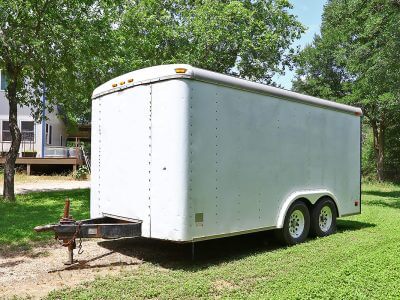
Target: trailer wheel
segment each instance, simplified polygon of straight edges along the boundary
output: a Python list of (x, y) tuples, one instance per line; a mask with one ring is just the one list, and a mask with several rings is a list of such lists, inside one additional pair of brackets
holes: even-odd
[(336, 207), (331, 198), (325, 197), (318, 201), (313, 208), (311, 216), (311, 231), (312, 235), (322, 237), (330, 235), (336, 231), (336, 218), (337, 214)]
[(287, 245), (294, 245), (303, 242), (307, 237), (309, 232), (310, 226), (310, 216), (308, 208), (303, 202), (297, 201), (291, 205), (285, 217), (283, 228), (277, 231), (277, 236), (279, 240), (283, 243)]

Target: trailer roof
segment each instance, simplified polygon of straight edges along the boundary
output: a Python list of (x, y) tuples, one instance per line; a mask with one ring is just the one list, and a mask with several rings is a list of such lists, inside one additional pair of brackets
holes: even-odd
[(319, 98), (306, 95), (267, 85), (254, 82), (219, 73), (198, 68), (185, 64), (172, 64), (168, 65), (162, 65), (145, 68), (124, 74), (113, 79), (103, 84), (95, 89), (92, 96), (93, 100), (103, 95), (140, 85), (145, 84), (172, 79), (185, 78), (192, 79), (215, 84), (272, 96), (316, 106), (329, 108), (335, 110), (346, 112), (361, 116), (363, 111), (360, 108), (326, 100)]

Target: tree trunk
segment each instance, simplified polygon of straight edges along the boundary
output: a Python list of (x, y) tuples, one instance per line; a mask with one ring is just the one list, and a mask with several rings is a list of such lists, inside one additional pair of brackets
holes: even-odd
[(18, 155), (19, 150), (21, 141), (21, 134), (20, 130), (18, 126), (17, 111), (17, 106), (16, 91), (17, 87), (16, 80), (10, 80), (9, 85), (7, 88), (7, 97), (9, 104), (9, 125), (11, 136), (11, 145), (9, 151), (6, 155), (5, 163), (4, 168), (4, 181), (3, 196), (4, 200), (11, 201), (15, 201), (14, 184), (15, 165), (16, 159)]
[(381, 183), (384, 179), (384, 145), (385, 131), (385, 127), (383, 124), (379, 124), (379, 126), (376, 122), (372, 122), (371, 126), (372, 126), (373, 131), (375, 160), (376, 165), (377, 179)]

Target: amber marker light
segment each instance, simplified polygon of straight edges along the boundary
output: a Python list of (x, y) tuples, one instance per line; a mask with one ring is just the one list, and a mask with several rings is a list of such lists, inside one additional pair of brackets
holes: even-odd
[(118, 84), (114, 83), (113, 82), (112, 87), (117, 87), (117, 85)]
[(125, 84), (125, 81), (122, 81), (119, 83), (121, 86)]
[(183, 74), (187, 72), (187, 69), (185, 68), (175, 68), (175, 72), (178, 74)]
[(127, 82), (129, 83), (131, 83), (135, 80), (131, 79), (128, 79)]

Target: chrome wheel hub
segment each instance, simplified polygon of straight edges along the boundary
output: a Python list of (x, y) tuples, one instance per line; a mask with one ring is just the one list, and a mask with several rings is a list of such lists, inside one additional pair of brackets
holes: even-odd
[(300, 237), (304, 230), (305, 224), (305, 219), (303, 213), (299, 210), (294, 210), (291, 214), (289, 220), (289, 232), (291, 236), (291, 237), (296, 238)]
[(325, 206), (321, 209), (319, 217), (319, 226), (321, 231), (326, 232), (331, 228), (333, 217), (331, 208), (329, 206)]

